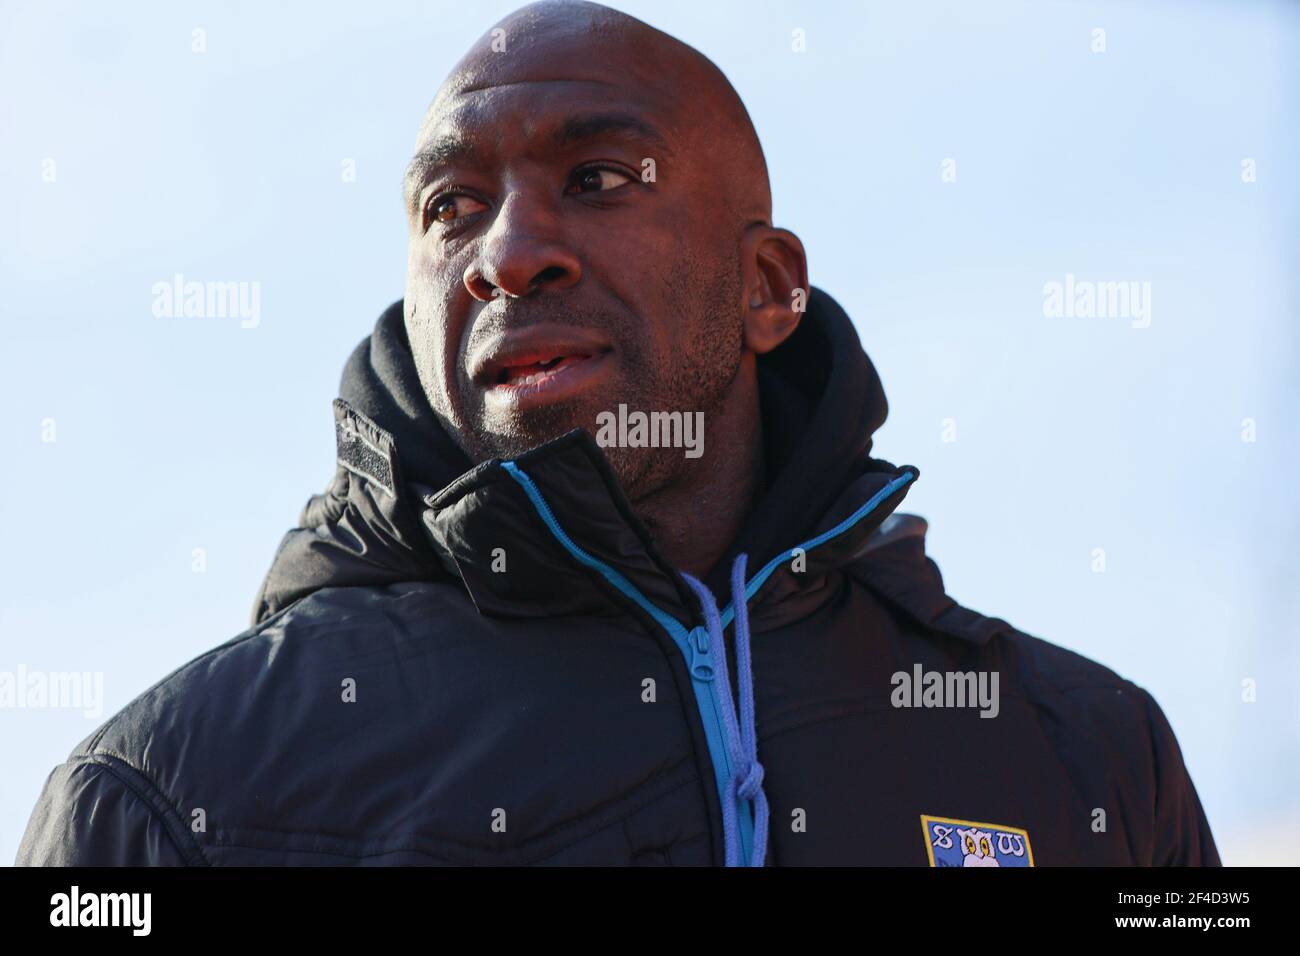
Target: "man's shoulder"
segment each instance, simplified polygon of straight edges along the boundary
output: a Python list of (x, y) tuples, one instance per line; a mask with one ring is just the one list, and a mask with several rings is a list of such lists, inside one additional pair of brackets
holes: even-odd
[(962, 667), (985, 670), (1000, 677), (1001, 719), (1010, 719), (1049, 742), (1064, 766), (1077, 773), (1111, 776), (1131, 791), (1149, 793), (1154, 803), (1162, 787), (1183, 797), (1191, 788), (1175, 732), (1153, 693), (1115, 670), (1083, 654), (1003, 623), (1002, 627), (980, 644), (956, 653)]
[(75, 747), (68, 762), (98, 763), (104, 756), (124, 762), (165, 790), (169, 777), (193, 773), (198, 766), (221, 772), (222, 761), (250, 751), (250, 743), (261, 740), (271, 750), (276, 740), (301, 731), (333, 709), (322, 705), (355, 701), (365, 677), (386, 676), (392, 657), (411, 636), (410, 623), (421, 621), (420, 640), (437, 640), (464, 611), (454, 592), (435, 581), (374, 587), (328, 587), (304, 597), (243, 632), (183, 664), (134, 698)]
[(287, 795), (335, 792), (338, 778), (352, 779), (375, 752), (365, 726), (394, 726), (395, 716), (437, 704), (413, 690), (392, 662), (449, 632), (464, 610), (438, 582), (370, 587), (327, 588), (304, 597), (242, 633), (183, 664), (132, 700), (81, 742), (47, 779), (19, 849), (18, 862), (45, 865), (128, 865), (208, 862), (203, 842), (194, 835), (215, 827), (270, 815)]
[(923, 626), (920, 633), (912, 631), (912, 639), (939, 644), (954, 668), (997, 675), (1000, 693), (1005, 700), (1017, 700), (1024, 705), (1023, 714), (1050, 725), (1053, 733), (1077, 739), (1081, 737), (1119, 739), (1137, 744), (1136, 730), (1150, 731), (1165, 726), (1163, 714), (1150, 692), (1112, 668), (1080, 652), (1018, 628), (999, 617), (983, 615), (948, 599), (944, 612)]
[(1141, 730), (1146, 741), (1160, 728), (1167, 726), (1158, 704), (1148, 690), (1109, 667), (1076, 651), (1012, 627), (1008, 627), (989, 640), (986, 652), (988, 659), (1007, 673), (1005, 691), (1022, 697), (1040, 716), (1071, 715), (1075, 718), (1062, 724), (1062, 730), (1080, 734), (1126, 739), (1135, 744), (1134, 731)]
[[(896, 514), (884, 523), (872, 542), (849, 567), (850, 573), (888, 607), (900, 625), (901, 639), (919, 653), (922, 645), (944, 656), (954, 669), (974, 669), (998, 675), (1001, 693), (1018, 698), (1039, 710), (1056, 708), (1076, 715), (1081, 708), (1119, 724), (1151, 720), (1156, 705), (1148, 692), (1103, 664), (1070, 649), (1022, 630), (1002, 618), (982, 613), (961, 604), (948, 594), (937, 563), (927, 555), (925, 547), (926, 520), (914, 515)], [(1077, 730), (1086, 731), (1086, 724), (1073, 724)]]
[(1120, 697), (1145, 691), (1110, 667), (1084, 654), (1012, 626), (1008, 626), (990, 639), (986, 653), (1003, 662), (1013, 674), (1015, 680), (1028, 694), (1045, 696), (1066, 695), (1081, 697)]

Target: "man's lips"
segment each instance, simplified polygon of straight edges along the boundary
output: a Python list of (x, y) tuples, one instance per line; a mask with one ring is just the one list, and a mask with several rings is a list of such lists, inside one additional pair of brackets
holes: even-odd
[(571, 365), (591, 358), (591, 354), (578, 353), (557, 355), (546, 359), (518, 359), (502, 366), (492, 387), (504, 387), (511, 388), (532, 385), (548, 378)]
[(471, 361), (471, 380), (485, 391), (491, 401), (518, 407), (566, 397), (579, 391), (591, 381), (605, 365), (603, 360), (612, 349), (607, 340), (597, 332), (550, 323), (519, 329), (494, 338), (475, 351)]

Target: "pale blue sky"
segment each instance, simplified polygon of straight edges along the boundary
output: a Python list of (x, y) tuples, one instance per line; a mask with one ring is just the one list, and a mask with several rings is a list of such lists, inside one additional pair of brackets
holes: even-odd
[[(750, 108), (770, 162), (777, 220), (804, 238), (813, 279), (847, 308), (882, 375), (893, 411), (875, 444), (878, 455), (922, 469), (906, 508), (931, 520), (930, 549), (958, 600), (1099, 660), (1151, 690), (1172, 721), (1227, 862), (1300, 861), (1300, 682), (1297, 472), (1300, 468), (1300, 190), (1297, 186), (1300, 5), (1268, 2), (693, 3), (615, 4), (699, 47), (727, 72)], [(0, 3), (0, 434), (6, 461), (0, 507), (0, 671), (102, 671), (106, 717), (177, 665), (244, 629), (256, 588), (283, 532), (333, 471), (331, 402), (344, 358), (403, 287), (406, 242), (398, 189), (419, 117), (451, 62), (513, 3)], [(46, 773), (100, 722), (69, 710), (0, 709), (0, 862), (9, 862)], [(179, 272), (192, 279), (260, 282), (260, 320), (156, 318), (150, 288)], [(1043, 284), (1076, 279), (1151, 282), (1151, 321), (1043, 317)], [(207, 572), (192, 573), (192, 549), (206, 549)], [(1256, 680), (1257, 701), (1242, 702), (1242, 679)], [(1257, 182), (1242, 183), (1242, 159), (1254, 159)], [(192, 53), (193, 29), (206, 30), (206, 53)], [(793, 29), (806, 30), (806, 51), (791, 50)], [(1105, 53), (1092, 53), (1094, 28), (1105, 29)], [(1255, 420), (1256, 441), (1242, 442), (1244, 418)], [(957, 181), (940, 180), (951, 157)]]

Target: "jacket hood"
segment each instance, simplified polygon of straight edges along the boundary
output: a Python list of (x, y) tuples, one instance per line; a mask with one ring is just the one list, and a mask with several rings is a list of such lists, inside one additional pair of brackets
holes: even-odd
[[(603, 587), (547, 534), (528, 488), (496, 460), (473, 465), (448, 436), (430, 408), (419, 383), (399, 301), (390, 306), (347, 361), (335, 407), (336, 473), (325, 493), (310, 498), (296, 527), (284, 537), (256, 600), (254, 625), (318, 588), (460, 578), (481, 612), (505, 617), (598, 611), (609, 606)], [(901, 498), (917, 470), (870, 458), (873, 434), (888, 415), (882, 384), (847, 315), (829, 295), (814, 287), (802, 322), (785, 344), (759, 360), (759, 388), (768, 481), (733, 544), (703, 581), (715, 589), (724, 587), (734, 556), (747, 552), (753, 569), (807, 541), (819, 544), (807, 570), (829, 568), (900, 538), (915, 537), (916, 525), (894, 525), (890, 537), (871, 536)], [(575, 430), (514, 459), (571, 537), (666, 606), (690, 607), (687, 591), (626, 502), (599, 447), (585, 431)], [(763, 588), (778, 595), (798, 590), (817, 575), (800, 576), (802, 584), (778, 573)], [(496, 574), (494, 542), (505, 543), (513, 574)], [(854, 516), (865, 502), (889, 490), (865, 522)]]

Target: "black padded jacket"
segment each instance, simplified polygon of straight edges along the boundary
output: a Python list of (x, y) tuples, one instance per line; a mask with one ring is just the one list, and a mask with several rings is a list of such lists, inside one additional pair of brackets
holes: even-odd
[(1219, 864), (1214, 842), (1170, 725), (1149, 693), (1098, 664), (956, 604), (924, 550), (924, 520), (895, 512), (918, 472), (871, 457), (872, 436), (887, 414), (883, 390), (847, 315), (819, 289), (793, 337), (759, 363), (768, 481), (735, 542), (697, 588), (668, 564), (628, 506), (595, 440), (577, 430), (513, 460), (469, 464), (437, 424), (419, 388), (397, 302), (348, 361), (336, 407), (336, 476), (285, 537), (257, 599), (252, 628), (176, 670), (102, 725), (50, 774), (20, 845), (19, 864), (236, 865), (548, 864), (993, 866)]

